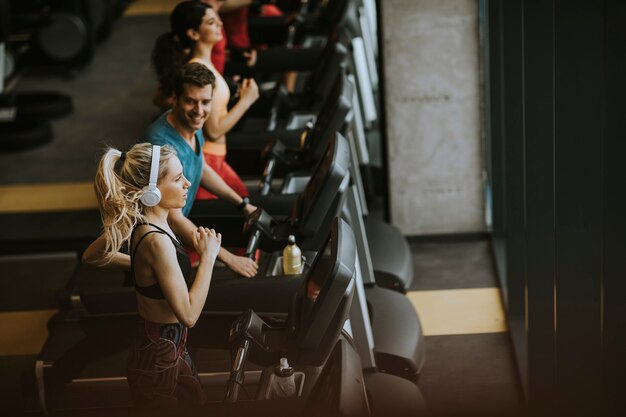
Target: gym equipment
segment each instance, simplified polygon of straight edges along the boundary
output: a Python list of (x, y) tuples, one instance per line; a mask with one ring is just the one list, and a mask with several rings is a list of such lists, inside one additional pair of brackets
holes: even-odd
[[(378, 364), (378, 368), (392, 374), (401, 376), (413, 381), (417, 380), (425, 360), (425, 345), (420, 320), (408, 299), (402, 294), (413, 278), (411, 254), (406, 241), (396, 228), (383, 222), (364, 218), (363, 207), (358, 185), (361, 181), (359, 171), (353, 162), (350, 166), (351, 184), (346, 194), (342, 215), (352, 227), (357, 237), (357, 249), (361, 263), (362, 284), (364, 288), (361, 310), (357, 317), (369, 316), (372, 323), (364, 326), (366, 335), (355, 338), (359, 344), (371, 338), (372, 350)], [(371, 253), (375, 250), (384, 250), (388, 258), (377, 264), (376, 256)], [(355, 148), (351, 142), (350, 151), (352, 162), (355, 158)], [(361, 350), (362, 357), (366, 354)]]
[(4, 82), (5, 78), (9, 78), (5, 74), (11, 71), (11, 64), (6, 61), (5, 44), (7, 38), (10, 32), (10, 11), (8, 1), (4, 0), (0, 2), (0, 94), (4, 89)]
[(44, 145), (52, 141), (53, 137), (52, 127), (45, 120), (67, 116), (73, 111), (73, 105), (71, 97), (64, 94), (52, 92), (13, 92), (0, 94), (0, 151), (18, 151)]
[(356, 35), (360, 33), (366, 34), (371, 21), (375, 23), (375, 7), (371, 4), (365, 4), (365, 7), (356, 9), (357, 2), (353, 2), (342, 29), (344, 37), (349, 39), (349, 44), (352, 51), (351, 58), (348, 62), (349, 78), (356, 86), (352, 109), (355, 115), (350, 132), (346, 134), (353, 146), (353, 166), (359, 167), (358, 173), (361, 179), (357, 184), (359, 188), (359, 201), (365, 220), (365, 225), (368, 233), (371, 257), (376, 273), (376, 282), (380, 285), (402, 291), (408, 290), (413, 280), (413, 270), (411, 252), (407, 241), (398, 229), (387, 223), (368, 217), (368, 203), (376, 200), (381, 188), (383, 177), (380, 164), (382, 149), (380, 134), (378, 130), (378, 117), (380, 113), (376, 96), (377, 80), (375, 57), (366, 47), (368, 42)]
[[(241, 75), (245, 77), (282, 73), (289, 71), (304, 71), (309, 70), (313, 67), (312, 63), (318, 61), (315, 57), (326, 42), (329, 35), (343, 17), (348, 2), (344, 0), (329, 2), (316, 2), (308, 1), (285, 3), (281, 6), (286, 7), (285, 14), (278, 16), (259, 16), (249, 15), (246, 29), (254, 45), (264, 45), (257, 49), (257, 60), (254, 67), (248, 67), (243, 60), (233, 58), (239, 56), (242, 50), (231, 48), (231, 60), (226, 63), (225, 73), (229, 75)], [(316, 46), (301, 44), (306, 34), (316, 34), (322, 39)], [(229, 19), (224, 19), (226, 25)], [(255, 1), (250, 8), (254, 9), (254, 5)], [(297, 48), (293, 47), (298, 44)]]
[[(372, 325), (365, 325), (372, 334), (374, 346), (373, 351), (380, 370), (415, 381), (418, 377), (425, 360), (425, 349), (424, 338), (419, 318), (410, 302), (402, 293), (410, 284), (413, 277), (411, 255), (405, 240), (398, 230), (388, 224), (370, 219), (365, 223), (356, 184), (360, 182), (359, 174), (353, 163), (350, 167), (350, 175), (354, 179), (347, 192), (334, 198), (333, 207), (339, 206), (343, 208), (344, 215), (357, 234), (357, 247), (365, 269), (363, 281), (365, 286), (364, 298), (367, 298), (367, 304), (357, 316), (372, 316)], [(285, 231), (282, 224), (260, 210), (248, 219), (247, 227), (253, 231), (246, 253), (253, 254), (258, 246), (268, 249), (267, 242), (273, 242), (269, 249), (279, 250), (285, 243)], [(372, 237), (378, 241), (371, 243), (375, 249), (385, 245), (386, 262), (376, 265), (370, 251), (370, 244)], [(298, 240), (305, 249), (315, 250), (315, 246), (310, 246), (310, 240), (303, 235)], [(275, 253), (270, 259), (270, 268), (280, 262), (279, 253)], [(318, 231), (324, 230), (324, 222), (314, 223)], [(350, 150), (352, 160), (356, 159), (353, 145)], [(310, 190), (311, 182), (316, 182), (313, 178), (307, 183), (306, 190)], [(315, 205), (315, 212), (323, 213), (322, 209)], [(361, 342), (366, 336), (358, 338)]]
[[(298, 151), (277, 141), (275, 145), (267, 150), (267, 160), (260, 186), (261, 195), (267, 193), (273, 178), (273, 174), (279, 165), (285, 166), (294, 171), (286, 175), (281, 192), (284, 194), (301, 192), (308, 182), (309, 176), (306, 172), (307, 162), (320, 159), (320, 150), (326, 146), (328, 137), (320, 126), (324, 126), (324, 120), (328, 117), (346, 117), (342, 110), (352, 105), (352, 123), (348, 123), (351, 129), (348, 134), (352, 158), (351, 171), (357, 185), (364, 214), (368, 214), (363, 175), (370, 173), (367, 167), (369, 156), (363, 133), (358, 98), (354, 95), (353, 76), (346, 77), (342, 75), (337, 81), (328, 101), (332, 98), (335, 107), (326, 102), (314, 127), (307, 136), (302, 150)], [(376, 282), (383, 287), (405, 292), (410, 286), (413, 280), (413, 272), (410, 249), (406, 240), (395, 227), (376, 219), (366, 219), (365, 225), (371, 244), (372, 261), (376, 272)], [(288, 213), (288, 208), (281, 209), (276, 202), (270, 214)], [(340, 125), (336, 118), (329, 122), (334, 128)], [(353, 168), (361, 167), (358, 174)], [(262, 199), (260, 205), (264, 207)]]
[[(363, 205), (365, 200), (359, 195), (358, 186), (362, 181), (357, 166), (358, 157), (355, 144), (352, 140), (350, 149), (352, 162), (349, 172), (353, 179), (344, 208), (344, 214), (357, 234), (357, 248), (362, 263), (364, 291), (361, 303), (361, 310), (353, 317), (371, 317), (371, 324), (364, 325), (364, 334), (369, 332), (370, 336), (362, 335), (356, 338), (358, 345), (371, 338), (372, 362), (382, 371), (414, 381), (418, 378), (425, 360), (425, 344), (420, 322), (415, 310), (407, 298), (401, 294), (411, 284), (413, 277), (410, 248), (402, 235), (394, 226), (371, 219), (364, 220)], [(274, 239), (273, 222), (269, 216), (261, 214), (249, 220), (250, 226), (256, 228), (256, 236), (251, 241), (246, 253), (253, 253), (259, 239)], [(289, 179), (298, 184), (307, 184), (293, 175)], [(360, 351), (362, 358), (366, 357), (367, 347)], [(285, 185), (291, 190), (298, 189), (298, 186)], [(379, 252), (375, 257), (371, 254), (375, 249)]]
[[(229, 160), (236, 172), (243, 176), (250, 175), (258, 176), (259, 171), (259, 153), (265, 160), (265, 165), (258, 192), (262, 195), (268, 195), (270, 182), (274, 179), (294, 171), (309, 171), (321, 157), (333, 132), (342, 132), (351, 106), (354, 88), (346, 79), (344, 73), (338, 73), (331, 90), (328, 94), (317, 115), (311, 112), (300, 112), (292, 113), (287, 123), (288, 130), (278, 130), (262, 134), (254, 133), (237, 133), (229, 137)], [(298, 127), (305, 119), (307, 126), (303, 129)]]
[(314, 64), (301, 86), (297, 87), (296, 92), (290, 94), (283, 84), (266, 92), (262, 92), (261, 99), (252, 106), (244, 119), (238, 123), (232, 131), (228, 133), (229, 139), (240, 132), (259, 132), (265, 130), (271, 131), (285, 127), (285, 121), (293, 112), (302, 111), (317, 113), (321, 110), (321, 106), (333, 87), (338, 74), (343, 67), (347, 56), (347, 51), (345, 47), (336, 41), (336, 38), (331, 38), (324, 47)]
[[(188, 345), (193, 352), (200, 379), (212, 402), (222, 401), (223, 391), (216, 388), (224, 385), (225, 377), (231, 375), (223, 404), (208, 404), (221, 412), (255, 410), (254, 415), (269, 413), (288, 414), (296, 410), (310, 412), (312, 406), (316, 416), (321, 411), (356, 417), (370, 415), (360, 363), (349, 336), (343, 330), (355, 289), (355, 241), (348, 225), (336, 219), (324, 245), (307, 274), (300, 277), (300, 286), (292, 302), (292, 314), (281, 324), (249, 311), (232, 323), (230, 334), (230, 346), (234, 353), (231, 370), (223, 354), (214, 354), (215, 350), (203, 350), (191, 336)], [(128, 409), (130, 402), (125, 377), (125, 361), (119, 351), (129, 340), (137, 314), (131, 313), (107, 318), (90, 316), (61, 326), (51, 325), (51, 334), (37, 359), (35, 367), (39, 402), (43, 412), (54, 413), (71, 410), (107, 409), (111, 414)], [(272, 383), (274, 365), (279, 357), (288, 357), (295, 370), (298, 397), (268, 399), (268, 390)], [(230, 318), (203, 316), (191, 333), (215, 331)], [(236, 402), (241, 393), (239, 387), (256, 388), (256, 395), (245, 402)], [(94, 343), (109, 339), (113, 340), (93, 352)], [(255, 363), (252, 368), (245, 358), (249, 358)], [(193, 413), (206, 412), (206, 409), (197, 409)], [(223, 326), (220, 339), (224, 341)]]
[(329, 35), (340, 23), (344, 17), (350, 1), (346, 0), (314, 1), (301, 1), (299, 9), (295, 14), (288, 14), (272, 17), (251, 16), (248, 20), (249, 34), (253, 44), (282, 44), (289, 46), (306, 44), (312, 38), (316, 38), (324, 42)]
[[(353, 103), (354, 121), (349, 132), (351, 157), (352, 162), (350, 171), (353, 179), (354, 194), (352, 203), (348, 200), (346, 213), (350, 224), (360, 231), (359, 242), (363, 244), (359, 247), (363, 252), (362, 258), (368, 265), (369, 273), (365, 274), (365, 295), (370, 306), (369, 312), (374, 319), (372, 324), (375, 352), (380, 368), (390, 373), (402, 376), (411, 380), (416, 380), (421, 370), (425, 360), (424, 338), (419, 319), (408, 299), (399, 293), (405, 292), (411, 285), (413, 278), (412, 260), (410, 249), (407, 242), (398, 229), (387, 223), (371, 218), (363, 219), (367, 211), (367, 204), (363, 195), (361, 173), (358, 167), (369, 158), (366, 144), (356, 141), (357, 134), (363, 141), (364, 137), (360, 116), (360, 103), (355, 96)], [(284, 190), (291, 192), (301, 191), (301, 187), (307, 183), (308, 177), (299, 177), (293, 174), (285, 181)], [(269, 228), (267, 224), (260, 228), (266, 237)], [(265, 172), (271, 172), (271, 159)], [(272, 179), (265, 177), (263, 183), (267, 184)], [(399, 292), (387, 290), (392, 289)]]
[[(364, 218), (364, 222), (369, 238), (369, 250), (374, 267), (377, 283), (386, 288), (391, 288), (403, 292), (409, 289), (414, 278), (411, 252), (408, 242), (396, 227), (380, 220), (368, 216), (368, 201), (375, 198), (374, 175), (372, 171), (368, 143), (360, 115), (362, 114), (359, 100), (356, 94), (353, 98), (354, 119), (347, 134), (351, 145), (352, 167), (352, 175), (360, 180), (355, 182), (358, 189), (358, 200), (361, 212)], [(354, 75), (348, 76), (350, 82), (355, 83)]]
[(13, 13), (7, 20), (12, 21), (12, 31), (8, 38), (7, 51), (8, 71), (5, 77), (10, 78), (23, 67), (44, 65), (70, 69), (82, 66), (90, 62), (94, 55), (96, 42), (106, 39), (112, 30), (113, 22), (126, 5), (127, 1), (119, 0), (37, 0), (26, 2), (10, 0)]
[[(303, 249), (314, 248), (318, 247), (320, 237), (317, 231), (328, 229), (322, 226), (327, 223), (340, 211), (342, 191), (347, 187), (349, 163), (349, 150), (347, 142), (339, 133), (328, 135), (333, 139), (327, 140), (328, 145), (322, 158), (318, 162), (311, 179), (301, 193), (286, 195), (276, 205), (282, 208), (281, 212), (272, 212), (272, 219), (262, 230), (267, 232), (260, 248), (266, 251), (271, 251), (282, 249), (286, 243), (289, 234), (294, 234)], [(198, 200), (192, 209), (189, 218), (197, 224), (209, 224), (221, 220), (220, 227), (225, 228), (227, 219), (217, 218), (207, 209)], [(267, 210), (261, 209), (248, 218), (248, 228), (252, 223), (269, 218)], [(237, 227), (241, 227), (241, 216), (235, 220)]]
[[(67, 95), (49, 92), (4, 93), (5, 44), (11, 33), (11, 8), (8, 0), (0, 0), (0, 7), (1, 15), (0, 27), (0, 151), (20, 151), (47, 144), (52, 140), (53, 134), (50, 125), (41, 119), (62, 117), (70, 113), (73, 109), (71, 98)], [(9, 65), (9, 77), (12, 71), (11, 65)]]
[(53, 133), (49, 123), (11, 122), (4, 122), (0, 121), (0, 152), (9, 151), (18, 151), (25, 150), (44, 145), (51, 142), (53, 138)]
[(317, 66), (311, 72), (308, 76), (301, 89), (295, 93), (288, 93), (285, 89), (281, 87), (277, 94), (276, 100), (270, 114), (269, 130), (274, 130), (277, 125), (280, 118), (287, 117), (290, 113), (300, 110), (319, 112), (320, 106), (331, 89), (338, 74), (341, 70), (347, 55), (347, 51), (341, 43), (338, 43), (336, 37), (332, 36), (328, 41), (323, 51)]
[(93, 18), (98, 14), (94, 8), (101, 4), (103, 0), (97, 0), (93, 2), (64, 0), (54, 2), (47, 0), (39, 0), (28, 2), (22, 2), (15, 0), (11, 0), (13, 29), (9, 41), (9, 46), (23, 65), (44, 64), (61, 64), (70, 66), (79, 66), (90, 62), (95, 51), (95, 30), (87, 15)]
[(5, 109), (9, 108), (13, 113), (12, 119), (20, 121), (49, 120), (65, 117), (73, 112), (73, 102), (70, 96), (66, 94), (55, 92), (13, 92), (15, 91), (0, 95), (0, 99)]

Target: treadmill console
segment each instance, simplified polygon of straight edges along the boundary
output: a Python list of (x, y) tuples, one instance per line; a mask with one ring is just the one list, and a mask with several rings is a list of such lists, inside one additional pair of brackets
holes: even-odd
[[(300, 196), (291, 224), (297, 223), (300, 234), (304, 236), (314, 236), (319, 234), (319, 230), (328, 230), (331, 222), (339, 213), (341, 209), (341, 201), (349, 183), (349, 177), (350, 158), (348, 142), (341, 134), (334, 131), (333, 138), (329, 140), (328, 146), (323, 158), (319, 162), (315, 169), (307, 186)], [(312, 246), (319, 247), (317, 244)]]
[(264, 351), (269, 351), (270, 349), (266, 342), (266, 331), (269, 327), (260, 317), (251, 310), (248, 310), (233, 322), (230, 330), (229, 339), (229, 345), (238, 347), (243, 339), (247, 339), (252, 342)]
[(270, 215), (261, 208), (257, 208), (253, 213), (249, 215), (244, 224), (243, 228), (244, 232), (252, 232), (256, 230), (260, 230), (265, 236), (269, 237), (273, 237), (272, 227), (275, 221), (271, 215)]
[(355, 281), (356, 243), (352, 231), (346, 222), (337, 217), (333, 222), (330, 235), (325, 245), (318, 253), (313, 263), (301, 290), (297, 296), (294, 304), (295, 310), (292, 316), (292, 322), (298, 345), (302, 350), (306, 351), (310, 361), (317, 363), (323, 362), (331, 352), (345, 322), (355, 289)]

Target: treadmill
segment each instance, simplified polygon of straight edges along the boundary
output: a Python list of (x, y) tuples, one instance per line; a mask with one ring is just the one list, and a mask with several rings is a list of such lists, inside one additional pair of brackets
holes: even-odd
[(283, 84), (277, 86), (273, 91), (263, 94), (259, 102), (252, 106), (249, 113), (229, 133), (229, 139), (237, 140), (238, 135), (242, 134), (276, 130), (278, 128), (285, 128), (289, 117), (294, 112), (302, 111), (311, 112), (319, 112), (322, 104), (329, 93), (338, 74), (345, 65), (348, 52), (345, 46), (337, 41), (337, 36), (331, 36), (324, 46), (313, 68), (306, 72), (306, 80), (298, 87), (296, 92), (289, 92)]
[[(333, 216), (336, 215), (336, 207), (340, 208), (342, 215), (353, 228), (357, 236), (357, 250), (362, 261), (363, 276), (364, 300), (367, 304), (361, 311), (357, 312), (361, 320), (367, 314), (369, 322), (363, 326), (371, 336), (373, 345), (372, 350), (376, 358), (379, 369), (394, 375), (398, 375), (412, 381), (417, 381), (425, 361), (425, 342), (420, 320), (413, 306), (403, 293), (392, 288), (385, 287), (378, 281), (371, 251), (371, 231), (364, 219), (357, 185), (360, 183), (360, 172), (353, 164), (349, 164), (349, 171), (350, 183), (335, 198), (333, 204)], [(260, 209), (248, 219), (247, 228), (255, 230), (246, 253), (253, 253), (258, 243), (267, 250), (282, 249), (286, 243), (287, 234), (274, 219)], [(321, 216), (323, 207), (328, 207), (330, 196), (325, 196), (328, 205), (321, 207), (314, 206), (315, 199), (302, 199), (305, 214), (307, 203)], [(268, 270), (280, 269), (281, 255), (279, 251), (271, 255)], [(311, 256), (306, 252), (320, 246), (318, 242), (313, 241), (314, 245), (309, 247), (310, 240), (306, 240), (301, 244), (304, 256)], [(315, 230), (319, 233), (324, 233), (324, 225), (329, 223), (319, 220), (308, 224), (315, 224), (308, 230)], [(303, 196), (315, 188), (316, 178), (312, 178), (307, 184)], [(351, 145), (350, 158), (354, 160), (354, 146)], [(360, 342), (370, 336), (362, 335), (356, 339)], [(373, 238), (381, 238), (375, 234)]]
[[(350, 228), (343, 220), (335, 219), (330, 232), (308, 271), (299, 278), (301, 284), (292, 300), (291, 312), (284, 322), (249, 311), (234, 320), (229, 327), (223, 324), (232, 321), (232, 316), (204, 314), (191, 332), (188, 345), (198, 369), (201, 382), (209, 399), (206, 407), (180, 410), (183, 415), (232, 415), (277, 416), (301, 414), (306, 416), (321, 415), (364, 416), (389, 414), (388, 402), (394, 401), (397, 416), (418, 413), (414, 395), (407, 396), (407, 380), (370, 371), (364, 377), (358, 354), (346, 324), (356, 286), (355, 279), (356, 241)], [(63, 332), (52, 332), (36, 361), (35, 368), (39, 403), (44, 414), (73, 415), (98, 412), (108, 415), (132, 415), (130, 396), (125, 376), (125, 359), (137, 313), (110, 315), (93, 314), (68, 323)], [(270, 388), (276, 383), (274, 368), (280, 357), (286, 357), (294, 369), (295, 395), (288, 398), (273, 398)], [(212, 346), (203, 345), (203, 339), (192, 336), (207, 333), (215, 336)], [(95, 347), (102, 354), (93, 361)], [(389, 387), (404, 388), (389, 392)], [(370, 398), (382, 398), (374, 404)]]
[[(326, 96), (319, 112), (292, 113), (288, 122), (289, 129), (261, 133), (239, 134), (229, 141), (228, 148), (229, 162), (240, 176), (253, 176), (257, 179), (261, 170), (266, 177), (269, 160), (275, 159), (270, 167), (272, 178), (283, 177), (285, 173), (295, 170), (303, 170), (310, 171), (322, 155), (327, 145), (329, 134), (338, 131), (343, 131), (355, 92), (354, 87), (347, 79), (344, 71), (339, 71), (336, 76), (329, 92)], [(261, 184), (258, 193), (266, 195)], [(254, 190), (250, 190), (253, 198), (257, 195)], [(264, 170), (260, 163), (265, 165)]]

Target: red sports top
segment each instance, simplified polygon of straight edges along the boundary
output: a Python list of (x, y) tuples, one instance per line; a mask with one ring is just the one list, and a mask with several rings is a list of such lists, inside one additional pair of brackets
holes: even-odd
[(225, 63), (226, 58), (226, 54), (227, 40), (225, 31), (222, 26), (222, 38), (219, 42), (215, 44), (212, 50), (211, 57), (211, 61), (219, 73), (223, 74)]

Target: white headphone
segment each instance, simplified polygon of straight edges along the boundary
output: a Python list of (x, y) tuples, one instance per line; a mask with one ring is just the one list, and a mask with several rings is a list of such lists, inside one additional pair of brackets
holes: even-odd
[(143, 193), (140, 198), (140, 200), (145, 206), (150, 207), (156, 206), (160, 202), (161, 198), (161, 193), (157, 186), (158, 172), (160, 156), (160, 146), (154, 144), (152, 148), (152, 153), (150, 173), (149, 184), (143, 188)]

